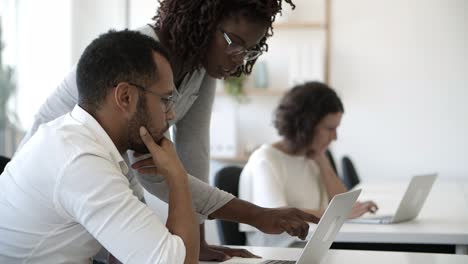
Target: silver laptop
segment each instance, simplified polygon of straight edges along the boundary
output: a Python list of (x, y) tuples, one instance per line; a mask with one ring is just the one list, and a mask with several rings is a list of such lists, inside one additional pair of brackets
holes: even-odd
[(248, 258), (234, 258), (221, 263), (240, 264), (244, 264), (248, 263), (253, 264), (319, 264), (325, 257), (338, 232), (350, 213), (353, 206), (362, 190), (356, 190), (337, 195), (333, 198), (322, 217), (310, 239), (304, 248), (298, 261), (271, 260)]
[(370, 217), (365, 217), (354, 219), (349, 220), (346, 222), (353, 223), (376, 224), (389, 224), (402, 222), (411, 220), (416, 218), (421, 210), (432, 187), (434, 182), (437, 177), (436, 173), (433, 174), (421, 175), (413, 177), (401, 201), (395, 214), (393, 215), (385, 215)]

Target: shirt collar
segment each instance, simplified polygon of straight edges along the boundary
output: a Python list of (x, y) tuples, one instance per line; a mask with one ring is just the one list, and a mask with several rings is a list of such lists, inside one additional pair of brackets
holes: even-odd
[(75, 106), (71, 113), (71, 117), (91, 131), (97, 141), (107, 150), (114, 161), (119, 164), (121, 170), (124, 175), (127, 175), (129, 171), (128, 165), (125, 162), (114, 143), (109, 136), (96, 119), (85, 110), (78, 105)]

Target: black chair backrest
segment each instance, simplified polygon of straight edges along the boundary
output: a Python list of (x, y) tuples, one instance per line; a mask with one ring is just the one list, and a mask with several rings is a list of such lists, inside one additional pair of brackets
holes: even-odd
[(10, 160), (9, 158), (2, 156), (0, 156), (0, 174), (3, 173), (5, 167)]
[[(231, 193), (237, 197), (238, 195), (238, 190), (240, 175), (242, 171), (242, 168), (235, 166), (229, 166), (223, 168), (216, 173), (215, 178), (215, 186), (224, 191)], [(237, 223), (221, 220), (217, 220), (217, 227), (220, 239), (221, 244), (228, 245), (246, 245), (246, 238), (245, 233), (239, 231), (239, 224)]]
[(356, 170), (351, 160), (348, 156), (344, 156), (342, 159), (342, 174), (343, 182), (348, 189), (348, 190), (360, 183), (360, 180)]
[(335, 174), (337, 174), (338, 176), (338, 174), (335, 161), (333, 157), (332, 153), (328, 148), (326, 151), (326, 154), (330, 162), (332, 167), (334, 170)]

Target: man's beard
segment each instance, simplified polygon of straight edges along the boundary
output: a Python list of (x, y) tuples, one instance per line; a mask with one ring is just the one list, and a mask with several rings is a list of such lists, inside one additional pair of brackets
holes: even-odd
[(163, 138), (164, 134), (168, 129), (170, 125), (166, 122), (165, 128), (159, 133), (156, 138), (151, 132), (152, 128), (148, 126), (151, 124), (151, 118), (149, 118), (147, 108), (146, 99), (144, 96), (140, 96), (137, 106), (137, 112), (132, 118), (129, 123), (128, 138), (128, 148), (142, 154), (146, 154), (150, 152), (141, 139), (139, 131), (141, 126), (143, 126), (147, 129), (149, 134), (152, 136), (154, 141), (159, 144), (160, 140)]

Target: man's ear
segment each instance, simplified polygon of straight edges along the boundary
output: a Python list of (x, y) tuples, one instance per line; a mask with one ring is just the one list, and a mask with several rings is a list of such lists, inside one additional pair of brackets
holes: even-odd
[(114, 91), (113, 93), (114, 97), (115, 105), (121, 112), (126, 113), (132, 113), (135, 111), (138, 99), (138, 91), (132, 86), (125, 82), (120, 83), (114, 87)]

